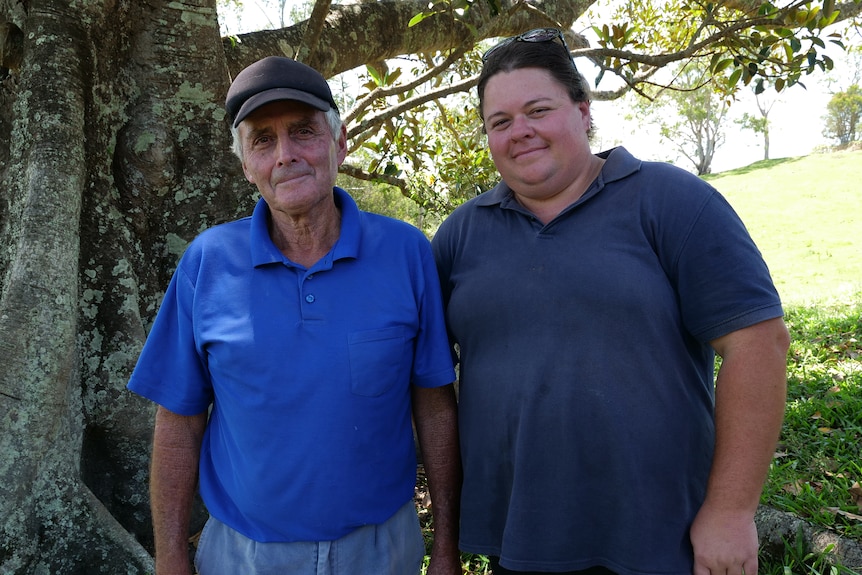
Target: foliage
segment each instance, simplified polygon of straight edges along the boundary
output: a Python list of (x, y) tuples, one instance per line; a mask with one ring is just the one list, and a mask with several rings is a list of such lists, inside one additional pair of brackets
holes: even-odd
[[(792, 2), (781, 5), (770, 2), (703, 2), (696, 0), (633, 0), (619, 3), (610, 23), (594, 24), (593, 29), (599, 39), (599, 46), (612, 51), (599, 57), (602, 73), (596, 81), (597, 86), (607, 70), (623, 79), (629, 87), (647, 81), (662, 67), (674, 61), (701, 58), (708, 60), (707, 68), (712, 75), (728, 73), (725, 80), (728, 89), (733, 89), (740, 83), (748, 85), (754, 82), (755, 91), (760, 94), (770, 83), (778, 92), (799, 82), (803, 74), (832, 68), (832, 60), (821, 51), (826, 47), (822, 37), (825, 28), (836, 22), (838, 15), (832, 2)], [(843, 46), (840, 35), (826, 34), (827, 40)], [(596, 7), (590, 11), (593, 18), (603, 13)], [(645, 54), (662, 55), (649, 59)], [(682, 58), (667, 58), (676, 53)]]
[(436, 212), (427, 210), (411, 199), (404, 196), (397, 188), (368, 181), (356, 179), (341, 175), (338, 184), (349, 192), (362, 210), (386, 215), (409, 223), (420, 229), (430, 238), (439, 226), (442, 220)]
[(763, 116), (758, 117), (745, 112), (741, 119), (736, 122), (744, 128), (749, 129), (758, 134), (762, 134), (768, 132), (768, 118)]
[[(444, 22), (453, 37), (447, 48), (419, 49), (413, 55), (377, 49), (368, 61), (358, 108), (348, 114), (349, 135), (369, 152), (368, 165), (348, 164), (343, 171), (352, 176), (394, 186), (425, 209), (443, 215), (478, 190), (487, 189), (494, 181), (492, 166), (481, 144), (477, 146), (479, 123), (469, 120), (471, 100), (463, 95), (475, 85), (479, 46), (483, 40), (519, 32), (528, 27), (558, 23), (567, 29), (572, 21), (560, 19), (551, 2), (501, 4), (494, 1), (441, 0), (419, 4), (401, 35)], [(590, 0), (575, 9), (587, 12), (577, 26), (586, 26), (597, 39), (592, 47), (584, 36), (570, 32), (569, 43), (576, 58), (588, 60), (600, 68), (594, 85), (605, 88), (612, 77), (616, 79), (613, 88), (595, 91), (594, 100), (615, 99), (630, 91), (648, 95), (665, 86), (688, 90), (675, 75), (657, 81), (663, 69), (695, 66), (715, 78), (714, 90), (732, 93), (738, 86), (750, 85), (758, 94), (770, 86), (778, 92), (801, 81), (804, 75), (831, 69), (834, 63), (825, 52), (828, 42), (843, 48), (844, 40), (834, 26), (859, 14), (858, 0), (836, 6), (833, 0), (793, 0), (776, 4), (759, 0), (704, 1), (694, 0)], [(699, 173), (707, 173), (719, 135), (706, 133), (715, 117), (695, 128), (703, 132), (682, 147)], [(334, 19), (345, 14), (334, 4), (329, 10)], [(308, 26), (324, 25), (312, 15)], [(675, 141), (684, 132), (665, 132)], [(527, 18), (544, 14), (544, 18), (527, 23)], [(323, 0), (317, 0), (315, 8), (330, 5)], [(707, 109), (722, 112), (718, 105)]]
[[(450, 212), (462, 202), (492, 187), (497, 176), (488, 152), (475, 106), (470, 99), (462, 95), (451, 96), (445, 100), (434, 98), (386, 118), (378, 125), (366, 124), (368, 118), (421, 96), (423, 89), (418, 87), (405, 92), (398, 90), (390, 91), (401, 79), (404, 67), (380, 69), (369, 65), (362, 76), (361, 92), (349, 118), (354, 128), (349, 132), (352, 138), (351, 151), (360, 150), (368, 153), (371, 158), (366, 168), (367, 173), (378, 175), (377, 180), (403, 182), (402, 193), (418, 204), (422, 209), (441, 217)], [(432, 81), (431, 89), (461, 81), (477, 72), (477, 61), (466, 57), (461, 62)], [(403, 63), (412, 77), (421, 74), (425, 66), (433, 67), (446, 60), (449, 55), (438, 54), (415, 61)]]
[(825, 120), (824, 135), (838, 140), (839, 145), (845, 146), (854, 141), (862, 134), (862, 90), (858, 84), (854, 84), (844, 91), (834, 94), (827, 106), (827, 113)]

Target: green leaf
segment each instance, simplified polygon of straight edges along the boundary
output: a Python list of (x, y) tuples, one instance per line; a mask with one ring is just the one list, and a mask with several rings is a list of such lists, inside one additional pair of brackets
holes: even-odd
[(736, 68), (727, 81), (727, 86), (732, 89), (738, 82), (744, 70), (740, 67), (741, 68)]
[(366, 65), (366, 68), (371, 78), (376, 86), (380, 86), (384, 85), (384, 80), (380, 73), (376, 68), (371, 65)]
[(433, 12), (429, 13), (421, 12), (411, 18), (408, 23), (408, 28), (417, 25), (425, 19), (433, 15)]
[(764, 80), (761, 78), (762, 79), (758, 79), (755, 85), (754, 91), (755, 95), (758, 95), (764, 92), (765, 88), (764, 84)]
[(733, 58), (727, 58), (723, 60), (712, 66), (712, 71), (714, 74), (718, 74), (728, 68), (733, 62)]
[(392, 176), (399, 175), (400, 171), (398, 167), (392, 162), (388, 162), (384, 170), (384, 174), (388, 176)]

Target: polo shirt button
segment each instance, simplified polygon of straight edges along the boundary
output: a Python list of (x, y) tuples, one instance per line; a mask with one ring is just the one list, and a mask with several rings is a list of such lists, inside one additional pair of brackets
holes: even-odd
[(314, 295), (308, 294), (305, 298), (308, 303), (312, 303), (316, 300), (315, 299)]

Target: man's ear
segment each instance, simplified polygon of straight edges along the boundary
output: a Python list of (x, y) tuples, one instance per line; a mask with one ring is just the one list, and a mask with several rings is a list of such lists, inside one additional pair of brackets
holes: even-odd
[(347, 133), (346, 126), (342, 123), (340, 134), (337, 140), (337, 144), (338, 164), (339, 166), (343, 163), (346, 158), (347, 154)]
[(245, 161), (243, 159), (242, 164), (242, 166), (244, 174), (248, 182), (255, 184), (255, 182), (252, 175), (247, 168)]

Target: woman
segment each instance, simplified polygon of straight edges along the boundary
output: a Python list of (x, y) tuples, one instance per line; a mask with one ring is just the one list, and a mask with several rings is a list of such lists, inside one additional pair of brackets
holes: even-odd
[[(493, 189), (462, 205), (444, 222), (432, 243), (441, 277), (449, 331), (460, 358), (460, 426), (464, 475), (461, 515), (461, 549), (490, 556), (495, 573), (702, 574), (754, 575), (757, 570), (757, 538), (753, 517), (781, 425), (785, 395), (785, 359), (789, 343), (779, 299), (766, 266), (740, 219), (713, 188), (689, 173), (666, 164), (637, 161), (622, 147), (594, 155), (588, 142), (592, 127), (588, 90), (558, 29), (539, 29), (505, 40), (486, 53), (477, 89), (491, 156), (503, 180)], [(724, 361), (714, 387), (714, 352)]]

